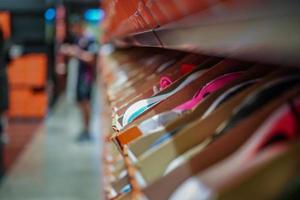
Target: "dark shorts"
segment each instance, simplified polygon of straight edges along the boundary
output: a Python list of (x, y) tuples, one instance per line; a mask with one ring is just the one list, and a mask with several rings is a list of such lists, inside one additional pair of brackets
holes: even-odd
[(77, 102), (88, 101), (91, 99), (92, 91), (92, 85), (93, 85), (91, 81), (87, 81), (84, 76), (79, 76), (78, 79), (76, 95)]
[(3, 112), (8, 110), (9, 106), (9, 88), (7, 76), (6, 72), (2, 72), (4, 71), (0, 72), (0, 112)]

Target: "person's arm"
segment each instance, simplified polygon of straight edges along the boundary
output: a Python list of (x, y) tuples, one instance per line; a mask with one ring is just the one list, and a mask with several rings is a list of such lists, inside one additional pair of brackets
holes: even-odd
[(92, 64), (95, 62), (95, 55), (92, 53), (86, 50), (84, 50), (80, 48), (77, 46), (75, 46), (73, 50), (72, 55), (78, 59), (87, 63)]
[(80, 48), (76, 45), (64, 45), (63, 47), (62, 45), (61, 52), (64, 54), (68, 56), (74, 57), (78, 59), (87, 63), (92, 64), (95, 62), (95, 54), (90, 52), (86, 50), (84, 50)]

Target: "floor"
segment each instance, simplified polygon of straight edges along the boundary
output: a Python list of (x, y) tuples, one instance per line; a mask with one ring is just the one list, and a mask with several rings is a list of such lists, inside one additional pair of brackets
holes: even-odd
[[(0, 187), (0, 199), (3, 200), (99, 200), (101, 196), (101, 170), (100, 165), (101, 145), (98, 134), (100, 123), (97, 112), (93, 114), (93, 122), (90, 129), (93, 130), (95, 142), (91, 143), (77, 143), (75, 139), (81, 127), (81, 121), (80, 114), (75, 105), (63, 97), (43, 125), (39, 127), (31, 142), (29, 142), (21, 155), (14, 164)], [(100, 112), (97, 108), (93, 107), (95, 111)]]
[(28, 147), (28, 142), (30, 142), (40, 126), (42, 122), (42, 119), (38, 120), (36, 119), (32, 120), (15, 120), (15, 119), (9, 121), (7, 130), (9, 141), (5, 146), (4, 153), (4, 159), (5, 167), (7, 170), (11, 169), (11, 168), (22, 153), (24, 149), (24, 148)]

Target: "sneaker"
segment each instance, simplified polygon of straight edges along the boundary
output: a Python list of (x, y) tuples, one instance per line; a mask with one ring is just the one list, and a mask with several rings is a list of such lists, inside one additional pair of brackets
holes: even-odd
[(78, 136), (76, 140), (79, 142), (89, 142), (93, 141), (93, 139), (90, 133), (83, 131), (85, 132), (83, 132)]

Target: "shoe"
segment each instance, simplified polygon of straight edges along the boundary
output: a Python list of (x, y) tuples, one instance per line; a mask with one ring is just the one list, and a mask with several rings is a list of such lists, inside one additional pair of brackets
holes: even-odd
[(89, 142), (93, 141), (93, 139), (90, 133), (85, 131), (83, 132), (78, 136), (76, 140), (79, 142)]

